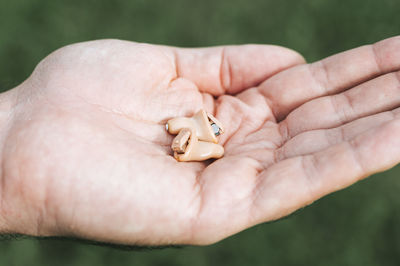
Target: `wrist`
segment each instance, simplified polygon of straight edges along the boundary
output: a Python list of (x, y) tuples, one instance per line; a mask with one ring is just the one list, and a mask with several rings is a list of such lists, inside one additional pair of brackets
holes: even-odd
[(1, 93), (0, 94), (0, 234), (11, 233), (15, 233), (13, 229), (9, 226), (9, 222), (7, 218), (7, 214), (6, 207), (7, 203), (5, 199), (5, 195), (6, 183), (3, 165), (4, 159), (4, 148), (13, 117), (13, 111), (16, 103), (17, 95), (17, 88)]

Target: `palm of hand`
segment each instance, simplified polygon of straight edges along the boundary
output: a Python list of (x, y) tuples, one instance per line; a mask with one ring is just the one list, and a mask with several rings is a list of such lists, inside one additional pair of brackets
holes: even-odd
[[(310, 66), (300, 64), (303, 60), (294, 53), (283, 48), (250, 46), (239, 48), (188, 50), (111, 41), (97, 41), (64, 48), (41, 63), (33, 75), (17, 89), (18, 97), (13, 123), (4, 149), (6, 185), (21, 192), (22, 197), (12, 204), (25, 206), (25, 220), (32, 225), (26, 233), (45, 235), (63, 234), (127, 244), (210, 243), (261, 222), (280, 218), (328, 193), (349, 185), (361, 177), (391, 166), (400, 158), (394, 148), (374, 165), (369, 164), (375, 156), (364, 156), (371, 148), (378, 152), (399, 143), (391, 136), (400, 130), (393, 111), (399, 101), (387, 98), (375, 106), (362, 108), (362, 104), (377, 98), (380, 94), (372, 89), (363, 99), (355, 100), (360, 86), (365, 92), (373, 81), (386, 86), (385, 95), (394, 95), (395, 77), (382, 76), (358, 86), (354, 86), (375, 77), (396, 70), (400, 64), (399, 58), (378, 67), (376, 61), (371, 62), (366, 47)], [(202, 108), (214, 113), (227, 129), (219, 141), (225, 148), (225, 156), (217, 161), (177, 163), (171, 155), (170, 145), (172, 138), (165, 130), (165, 122), (172, 117), (191, 115)], [(353, 61), (356, 55), (368, 61), (357, 74), (336, 68), (336, 61)], [(381, 55), (400, 43), (397, 38), (380, 45)], [(330, 92), (322, 91), (323, 85), (331, 88)], [(333, 101), (331, 96), (321, 96), (338, 93)], [(274, 73), (292, 67), (284, 72)]]

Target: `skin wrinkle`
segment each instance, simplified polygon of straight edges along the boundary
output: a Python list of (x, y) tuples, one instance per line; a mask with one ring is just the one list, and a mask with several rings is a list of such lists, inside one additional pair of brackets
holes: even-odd
[(372, 48), (368, 48), (372, 51), (372, 57), (374, 61), (374, 65), (376, 66), (376, 70), (375, 71), (371, 71), (370, 75), (364, 78), (359, 79), (356, 83), (356, 80), (352, 86), (353, 88), (369, 80), (371, 80), (379, 76), (380, 75), (385, 74), (390, 72), (390, 70), (384, 69), (381, 64), (378, 54), (376, 51), (376, 45), (380, 43), (376, 43), (371, 45), (366, 45), (366, 47), (370, 47)]
[[(99, 104), (93, 103), (90, 102), (83, 98), (78, 96), (81, 100), (97, 109), (97, 110), (110, 114), (123, 117), (131, 121), (135, 121), (147, 124), (154, 125), (162, 125), (164, 128), (166, 122), (156, 122), (148, 120), (136, 118), (134, 118), (130, 115), (124, 114), (125, 113), (116, 112), (112, 109), (109, 109)], [(149, 140), (145, 139), (145, 138), (138, 135), (125, 129), (118, 125), (112, 120), (113, 124), (120, 129), (128, 133), (129, 134), (134, 135), (146, 143), (150, 145), (153, 144), (157, 144), (166, 147), (170, 144), (166, 141), (164, 144), (163, 142), (157, 143), (157, 141)]]
[[(262, 174), (257, 176), (259, 180), (258, 180), (256, 185), (255, 186), (256, 190), (252, 193), (256, 196), (253, 199), (253, 205), (252, 203), (253, 208), (256, 212), (258, 206), (254, 203), (258, 201), (260, 193), (260, 188), (259, 188), (262, 181), (266, 178), (268, 178), (268, 176), (264, 177), (264, 179), (260, 178), (263, 176)], [(305, 177), (308, 181), (308, 185), (306, 186), (308, 189), (308, 193), (310, 200), (309, 200), (304, 203), (302, 207), (304, 207), (313, 203), (314, 201), (313, 194), (311, 186), (311, 178)], [(305, 160), (308, 158), (312, 156), (313, 155), (305, 155), (307, 156), (302, 156), (294, 158), (291, 159), (295, 160), (299, 160), (301, 161), (302, 169), (303, 171), (305, 176), (310, 174), (306, 172), (305, 167), (304, 169)], [(285, 217), (291, 213), (291, 210), (289, 213), (285, 213), (282, 217), (278, 218), (274, 218), (273, 220), (277, 220), (281, 219)], [(309, 159), (315, 163), (315, 159), (313, 158), (314, 159)], [(264, 171), (267, 171), (268, 167), (265, 167)]]
[[(354, 138), (350, 140), (345, 142), (348, 146), (354, 159), (354, 161), (358, 167), (359, 168), (359, 172), (360, 174), (358, 174), (359, 178), (358, 181), (366, 175), (368, 175), (368, 171), (366, 171), (367, 169), (363, 164), (361, 158), (360, 160), (360, 156), (357, 151), (359, 150), (359, 143), (357, 143), (357, 138)], [(366, 174), (361, 174), (363, 173), (365, 173)]]
[(290, 128), (288, 124), (288, 122), (286, 119), (284, 120), (278, 124), (278, 131), (281, 137), (281, 142), (278, 146), (277, 149), (279, 149), (281, 147), (293, 137), (291, 137)]
[[(230, 135), (227, 139), (226, 138), (223, 144), (222, 144), (224, 147), (228, 145), (231, 139), (240, 129), (243, 122), (243, 117), (241, 114), (240, 118), (240, 122), (235, 124), (238, 124), (237, 128)], [(218, 110), (218, 106), (221, 105), (221, 101), (227, 97), (231, 97), (236, 101), (232, 101), (237, 104), (237, 102), (238, 100), (241, 104), (242, 102), (242, 101), (236, 98), (233, 98), (233, 96), (225, 95), (218, 97), (217, 102), (217, 107), (216, 107)], [(232, 98), (227, 98), (230, 99)], [(235, 117), (237, 117), (236, 115)]]
[[(6, 222), (4, 216), (4, 195), (5, 179), (3, 174), (4, 172), (4, 160), (2, 160), (1, 165), (1, 167), (0, 172), (1, 170), (0, 177), (0, 220), (1, 223), (5, 223)], [(0, 227), (0, 234), (3, 233), (4, 228)], [(5, 154), (3, 152), (3, 150), (1, 154)], [(4, 158), (4, 156), (0, 157), (3, 158)], [(2, 226), (5, 227), (7, 226)]]
[[(271, 141), (266, 142), (269, 144), (273, 144), (271, 145), (267, 145), (269, 146), (268, 149), (266, 146), (262, 146), (267, 148), (265, 148), (265, 149), (272, 150), (276, 150), (278, 147), (279, 146), (275, 143)], [(251, 141), (246, 141), (246, 146), (248, 145), (253, 146), (250, 144), (261, 143), (259, 142), (263, 140), (256, 139), (256, 140), (249, 142)]]
[[(251, 153), (249, 152), (244, 153), (244, 156), (246, 156), (246, 158), (252, 158), (252, 159), (257, 161), (258, 163), (262, 165), (263, 169), (266, 169), (273, 164), (272, 163), (269, 159), (269, 162), (266, 162), (265, 158), (269, 158), (273, 157), (273, 153), (272, 156), (256, 156), (258, 155), (253, 153), (259, 153), (259, 152), (263, 153), (268, 152), (268, 153), (272, 153), (274, 152), (269, 149), (264, 149), (266, 150), (255, 150), (252, 152)], [(263, 159), (264, 161), (264, 162), (262, 161)]]
[[(175, 75), (172, 79), (171, 77), (171, 83), (173, 79), (174, 80), (180, 77), (177, 61), (177, 57), (176, 53), (174, 49), (170, 49), (166, 50), (164, 47), (161, 47), (161, 52), (167, 57), (171, 59), (172, 69), (176, 70), (175, 71)], [(159, 46), (156, 46), (156, 48), (160, 48)]]
[[(328, 91), (327, 86), (329, 80), (329, 76), (325, 62), (324, 64), (322, 59), (321, 61), (312, 63), (304, 66), (299, 66), (302, 67), (306, 67), (313, 83), (317, 85), (317, 87), (323, 92), (320, 94), (324, 94)], [(298, 104), (292, 108), (290, 112), (289, 112), (285, 115), (280, 114), (277, 109), (276, 105), (272, 104), (270, 105), (273, 115), (278, 123), (280, 123), (286, 120), (286, 119), (291, 113), (304, 104), (311, 101), (312, 100), (320, 97), (321, 96), (310, 97), (306, 102)], [(318, 66), (318, 64), (322, 66), (322, 73), (324, 73), (324, 78), (322, 81), (321, 79), (317, 77), (316, 72), (314, 69)], [(270, 100), (268, 94), (261, 93), (266, 99), (267, 103), (270, 102), (274, 102)], [(261, 92), (264, 91), (263, 89)]]
[(343, 126), (341, 126), (336, 128), (325, 130), (316, 130), (319, 132), (323, 132), (324, 139), (328, 145), (333, 145), (339, 143), (340, 143), (346, 140), (345, 137), (345, 127)]
[[(257, 132), (263, 128), (265, 124), (265, 123), (269, 122), (268, 118), (266, 118), (262, 123), (257, 129), (258, 130), (255, 130), (249, 133), (244, 137), (243, 138), (245, 139), (246, 145), (252, 144), (260, 142), (260, 140), (256, 139), (256, 140), (249, 142), (251, 141), (246, 141), (247, 138), (251, 135)], [(267, 143), (272, 143), (273, 146), (276, 146), (272, 148), (274, 149), (278, 148), (277, 147), (276, 143), (275, 143), (271, 141)]]
[(181, 77), (179, 70), (179, 65), (178, 58), (179, 58), (175, 49), (171, 49), (170, 51), (171, 51), (173, 59), (173, 63), (175, 71), (175, 77), (171, 79), (167, 88), (171, 88), (171, 84), (177, 79)]
[[(8, 187), (5, 177), (8, 176), (7, 165), (8, 161), (4, 155), (5, 155), (5, 149), (6, 145), (2, 145), (1, 151), (2, 157), (2, 164), (1, 162), (2, 167), (1, 172), (1, 190), (2, 194), (0, 195), (2, 204), (1, 205), (0, 213), (3, 214), (4, 210), (3, 211), (4, 205), (5, 196), (3, 193), (5, 188)], [(22, 175), (20, 174), (20, 170), (23, 165), (24, 164), (18, 164), (17, 166), (12, 169), (15, 174), (15, 176), (11, 175), (13, 181), (17, 183), (15, 184), (21, 183), (21, 180), (18, 178)], [(13, 119), (11, 120), (10, 121), (10, 126), (8, 127), (6, 137), (5, 135), (4, 143), (10, 143), (9, 139), (10, 137), (10, 129), (14, 127), (14, 119)], [(21, 195), (21, 202), (26, 205), (26, 201), (21, 185), (17, 185), (17, 195)], [(12, 109), (16, 109), (19, 103), (18, 98), (19, 100), (19, 90), (17, 90), (17, 95), (15, 103)], [(10, 232), (14, 232), (15, 228), (9, 228), (6, 230), (10, 230)], [(18, 148), (14, 145), (13, 150), (16, 151), (14, 150)], [(8, 219), (5, 224), (9, 223)], [(14, 110), (13, 114), (17, 113)]]
[[(244, 139), (245, 139), (250, 135), (260, 130), (265, 124), (267, 122), (271, 120), (271, 117), (268, 116), (269, 111), (270, 112), (272, 113), (271, 109), (266, 106), (267, 111), (266, 111), (263, 119), (259, 126), (254, 130), (252, 130), (246, 134), (243, 138)], [(234, 98), (240, 101), (240, 103), (241, 103), (250, 108), (253, 106), (238, 98)], [(227, 144), (231, 137), (235, 135), (238, 131), (237, 129), (225, 142), (225, 144)], [(241, 128), (242, 125), (246, 119), (242, 117), (241, 120), (240, 125), (238, 129)], [(256, 93), (262, 95), (259, 90), (260, 89), (254, 88), (255, 92)], [(263, 97), (262, 97), (263, 99), (265, 98)]]
[(249, 217), (247, 223), (251, 224), (255, 219), (257, 211), (257, 206), (256, 202), (259, 197), (260, 193), (260, 185), (263, 180), (262, 179), (263, 174), (266, 169), (261, 162), (254, 158), (248, 158), (256, 161), (259, 165), (258, 169), (257, 167), (256, 169), (257, 173), (255, 179), (253, 187), (252, 187), (250, 196), (251, 200), (249, 211)]
[(202, 105), (206, 111), (212, 114), (216, 117), (217, 117), (216, 112), (216, 101), (212, 95), (211, 94), (202, 92), (201, 94), (202, 96)]
[(279, 132), (279, 125), (274, 124), (272, 123), (274, 122), (268, 121), (264, 124), (267, 125), (267, 124), (269, 125), (265, 128), (271, 130), (273, 130), (270, 128), (274, 127), (273, 131), (278, 133), (279, 136), (276, 138), (271, 138), (270, 142), (272, 145), (271, 149), (272, 148), (275, 149), (279, 148), (282, 144), (282, 137), (278, 137), (281, 136), (281, 132)]
[(390, 114), (393, 120), (397, 119), (397, 114), (399, 113), (395, 112), (400, 110), (397, 108), (396, 109), (385, 112), (386, 113)]
[(256, 217), (257, 217), (258, 208), (261, 208), (255, 203), (257, 203), (261, 194), (261, 187), (260, 187), (262, 183), (266, 177), (263, 178), (263, 171), (260, 171), (257, 175), (255, 179), (254, 186), (253, 186), (251, 195), (252, 195), (251, 199), (250, 210), (251, 216)]
[[(268, 90), (261, 89), (261, 87), (259, 86), (257, 87), (256, 87), (260, 94), (261, 96), (262, 94), (264, 101), (265, 99), (266, 104), (269, 108), (273, 118), (274, 122), (279, 122), (278, 119), (276, 107), (276, 103), (270, 99), (270, 95), (263, 92)], [(283, 118), (282, 122), (284, 120)]]
[[(67, 228), (72, 232), (75, 227), (76, 212), (78, 204), (78, 203), (74, 197), (72, 197), (73, 193), (72, 192), (72, 186), (71, 184), (68, 191), (69, 193), (69, 198), (73, 199), (73, 200), (70, 217), (69, 222), (67, 222)], [(56, 223), (56, 226), (60, 231), (60, 227), (58, 223)], [(57, 219), (56, 221), (58, 221)]]
[[(47, 220), (43, 218), (48, 214), (46, 210), (49, 202), (48, 199), (48, 188), (51, 184), (53, 182), (49, 182), (44, 186), (47, 186), (39, 191), (44, 192), (44, 195), (40, 195), (39, 203), (39, 205), (43, 207), (34, 206), (35, 212), (36, 210), (36, 215), (35, 219), (30, 219), (35, 222), (32, 225), (31, 229), (31, 233), (37, 236), (41, 235), (42, 231), (42, 227), (45, 220)], [(30, 192), (25, 191), (28, 190), (22, 186), (20, 186), (21, 188), (21, 195), (23, 195), (24, 202), (25, 206), (30, 206), (31, 201), (27, 199), (30, 198), (26, 195), (30, 195)], [(19, 179), (20, 178), (23, 171), (19, 170), (17, 175)], [(19, 169), (24, 164), (20, 164), (16, 167)]]
[(227, 138), (223, 144), (224, 147), (228, 145), (229, 145), (230, 140), (232, 139), (240, 129), (243, 123), (243, 117), (241, 117), (240, 120), (238, 127), (236, 128), (234, 132), (232, 132), (232, 134)]
[(376, 43), (372, 45), (369, 45), (369, 46), (371, 50), (374, 61), (377, 68), (377, 69), (376, 73), (387, 72), (382, 70), (385, 69), (382, 66), (381, 61), (376, 50), (377, 43)]
[(286, 151), (285, 153), (286, 146), (284, 145), (278, 148), (273, 151), (273, 162), (274, 164), (279, 162), (287, 158), (286, 154), (285, 156)]
[(204, 174), (200, 171), (199, 170), (196, 174), (195, 181), (193, 189), (193, 191), (198, 191), (193, 199), (193, 200), (197, 198), (198, 200), (198, 204), (197, 211), (194, 216), (191, 220), (190, 233), (189, 241), (191, 241), (195, 240), (195, 236), (196, 232), (195, 228), (198, 226), (202, 213), (204, 206), (204, 191), (203, 187), (204, 185), (202, 175)]
[[(6, 120), (3, 126), (5, 130), (3, 145), (1, 145), (0, 156), (1, 161), (0, 176), (0, 222), (4, 222), (5, 223), (4, 227), (6, 227), (7, 222), (5, 217), (4, 216), (4, 197), (5, 199), (4, 190), (5, 186), (6, 188), (5, 171), (5, 164), (6, 160), (4, 159), (5, 157), (5, 144), (10, 135), (10, 129), (13, 125), (14, 118), (15, 114), (14, 110), (18, 102), (19, 92), (20, 91), (16, 89), (15, 98), (13, 97), (11, 102), (10, 105), (10, 110), (7, 115)], [(0, 227), (0, 233), (3, 233), (3, 228)]]
[[(311, 64), (307, 65), (307, 69), (310, 75), (311, 79), (321, 93), (318, 94), (323, 95), (330, 92), (329, 89), (328, 84), (330, 84), (329, 75), (326, 64), (325, 64), (324, 60), (320, 60), (322, 61), (315, 62)], [(317, 73), (315, 69), (320, 69), (319, 73), (322, 73), (322, 75), (317, 75)], [(310, 99), (307, 100), (311, 100), (317, 98), (318, 98), (318, 96), (315, 96)]]
[(280, 157), (281, 159), (282, 155), (280, 155), (280, 153), (283, 147), (275, 149), (274, 149), (272, 153), (273, 157), (272, 155), (273, 160), (272, 164), (275, 164), (279, 162), (280, 161), (281, 161)]
[[(312, 83), (314, 83), (319, 89), (323, 93), (327, 92), (327, 83), (329, 79), (329, 74), (327, 73), (326, 64), (321, 62), (325, 61), (323, 60), (320, 61), (305, 65), (300, 65), (299, 68), (301, 68), (305, 67), (311, 78)], [(305, 102), (303, 101), (299, 103), (292, 107), (290, 111), (283, 115), (281, 110), (280, 112), (277, 106), (278, 102), (270, 100), (268, 94), (266, 94), (262, 93), (267, 100), (267, 102), (271, 102), (271, 108), (273, 115), (275, 118), (277, 122), (281, 122), (285, 120), (291, 113), (299, 107), (308, 102), (312, 100), (321, 97), (319, 96), (314, 96), (308, 99)], [(318, 64), (322, 66), (322, 71), (324, 74), (324, 79), (321, 79), (316, 75), (316, 71), (314, 70), (318, 65)]]
[[(45, 231), (41, 229), (44, 227), (44, 218), (47, 213), (46, 210), (48, 207), (49, 202), (48, 198), (48, 194), (47, 189), (48, 191), (48, 186), (47, 184), (45, 190), (44, 188), (45, 194), (43, 202), (42, 207), (38, 209), (37, 213), (36, 222), (37, 220), (36, 226), (36, 230), (34, 234), (34, 235), (38, 236), (43, 234), (41, 233)], [(50, 217), (49, 217), (45, 220), (49, 220)]]
[(128, 134), (132, 135), (132, 139), (134, 136), (136, 141), (137, 140), (141, 141), (145, 144), (151, 146), (155, 148), (158, 148), (158, 146), (161, 146), (163, 149), (163, 154), (157, 154), (155, 153), (152, 155), (155, 156), (162, 155), (166, 153), (170, 153), (170, 142), (168, 143), (169, 142), (161, 143), (163, 142), (158, 143), (157, 141), (153, 141), (147, 140), (147, 139), (132, 132), (128, 131), (124, 129), (118, 125), (114, 125), (121, 130), (126, 132)]
[(218, 119), (219, 115), (219, 108), (220, 104), (219, 97), (211, 95), (212, 94), (209, 94), (211, 97), (212, 98), (213, 110), (212, 114)]
[(257, 94), (259, 94), (264, 101), (265, 103), (266, 111), (267, 115), (269, 113), (273, 115), (268, 117), (270, 119), (267, 121), (271, 121), (276, 123), (276, 118), (271, 107), (269, 99), (263, 94), (259, 87), (252, 87), (254, 88), (249, 88), (255, 90)]
[[(168, 136), (168, 140), (165, 141), (149, 140), (139, 135), (124, 128), (112, 120), (113, 125), (126, 133), (130, 135), (135, 136), (135, 139), (139, 139), (145, 143), (149, 145), (157, 144), (156, 145), (156, 146), (169, 147), (172, 139), (174, 137), (166, 135)], [(165, 128), (165, 124), (164, 124), (161, 126), (163, 131)]]
[(324, 80), (320, 81), (322, 86), (323, 85), (322, 89), (326, 92), (332, 91), (332, 87), (331, 89), (328, 84), (332, 84), (332, 80), (331, 80), (327, 65), (326, 64), (325, 60), (321, 60), (320, 63), (322, 67), (322, 72), (324, 75), (323, 79)]
[(310, 204), (314, 201), (316, 193), (317, 192), (314, 192), (319, 190), (315, 190), (315, 177), (320, 177), (317, 164), (318, 165), (315, 155), (311, 154), (311, 155), (302, 156), (300, 157), (301, 165), (304, 175), (305, 179), (307, 182), (305, 185), (306, 189), (307, 187), (308, 200), (304, 203), (303, 207)]
[(224, 94), (231, 89), (232, 83), (232, 76), (230, 63), (228, 59), (226, 57), (226, 48), (222, 46), (220, 54), (220, 66), (219, 71), (220, 85), (223, 91), (221, 94)]
[(346, 123), (353, 121), (355, 118), (355, 114), (356, 114), (354, 106), (354, 99), (351, 98), (346, 91), (341, 94), (343, 98), (345, 101), (346, 102), (345, 107), (341, 107), (343, 108), (343, 113), (346, 120)]
[[(17, 171), (16, 172), (16, 177), (13, 177), (19, 181), (15, 181), (20, 185), (17, 185), (18, 189), (18, 191), (17, 195), (21, 195), (21, 201), (22, 201), (24, 206), (29, 206), (31, 205), (27, 203), (29, 202), (29, 203), (31, 202), (27, 200), (27, 196), (23, 185), (22, 184), (21, 175), (22, 177), (21, 172), (23, 172), (21, 169), (22, 166), (26, 164), (24, 163), (26, 160), (27, 159), (23, 159), (21, 164), (18, 164), (16, 167)], [(32, 229), (29, 225), (27, 231), (31, 231)], [(24, 213), (28, 216), (31, 216), (29, 211), (28, 213)], [(34, 219), (33, 222), (35, 222)], [(31, 218), (30, 220), (32, 220)]]
[[(37, 236), (44, 235), (45, 230), (43, 230), (46, 220), (50, 220), (48, 219), (52, 217), (48, 214), (51, 212), (47, 211), (52, 208), (49, 208), (50, 204), (52, 201), (49, 195), (51, 195), (52, 188), (54, 185), (54, 179), (52, 178), (51, 177), (50, 182), (46, 183), (44, 190), (44, 194), (43, 199), (44, 197), (43, 203), (43, 207), (39, 209), (37, 221), (38, 221), (37, 226), (36, 234)], [(57, 218), (53, 220), (57, 223)], [(59, 226), (56, 225), (58, 229)]]
[[(339, 136), (335, 136), (339, 138), (339, 142), (342, 142), (346, 140), (345, 135), (345, 127), (341, 126), (342, 127), (337, 128), (339, 129), (333, 130), (339, 133), (337, 135)], [(331, 144), (332, 142), (333, 141), (328, 139), (328, 140)], [(325, 132), (329, 132), (327, 131), (329, 130), (325, 131)]]
[[(79, 96), (80, 95), (76, 95), (78, 98), (87, 104), (94, 107), (96, 109), (107, 114), (111, 114), (116, 116), (120, 116), (129, 120), (133, 122), (134, 121), (152, 125), (162, 125), (163, 128), (166, 124), (162, 122), (155, 122), (148, 120), (143, 119), (133, 118), (131, 116), (121, 112), (115, 112), (115, 110), (107, 108), (99, 104), (93, 103), (88, 101), (84, 98)], [(118, 128), (133, 136), (133, 135), (136, 136), (136, 139), (139, 139), (145, 143), (154, 146), (152, 145), (156, 144), (165, 148), (170, 146), (169, 141), (163, 142), (158, 143), (157, 141), (149, 140), (145, 138), (123, 128), (117, 124), (116, 124), (114, 120), (110, 121)], [(59, 110), (61, 110), (58, 105), (57, 105), (51, 101), (48, 100), (47, 103), (52, 105)], [(65, 112), (69, 112), (70, 111), (64, 110), (61, 111)]]
[[(328, 95), (329, 102), (331, 105), (334, 111), (335, 117), (337, 118), (339, 126), (340, 125), (345, 124), (347, 121), (350, 122), (352, 117), (345, 111), (346, 109), (347, 108), (343, 108), (341, 104), (339, 103), (338, 102), (339, 97), (341, 97), (345, 100), (347, 105), (350, 105), (350, 103), (347, 98), (348, 97), (338, 96), (343, 94), (341, 94), (333, 96), (329, 97)], [(322, 127), (318, 129), (325, 129)]]
[(262, 120), (259, 126), (256, 127), (256, 129), (252, 130), (246, 134), (243, 138), (244, 139), (245, 139), (250, 135), (254, 134), (254, 133), (259, 131), (264, 126), (266, 122), (270, 121), (270, 117), (267, 115), (265, 115), (265, 116)]
[(399, 90), (400, 92), (400, 71), (398, 71), (394, 73), (394, 75), (396, 79), (398, 84), (397, 83), (398, 87), (397, 87)]
[(277, 163), (283, 160), (295, 157), (301, 155), (306, 155), (304, 154), (297, 154), (289, 156), (287, 153), (287, 146), (290, 142), (288, 141), (293, 140), (294, 140), (299, 137), (303, 134), (306, 134), (312, 131), (306, 131), (286, 141), (282, 146), (278, 147), (275, 149), (273, 154), (274, 159), (274, 163)]

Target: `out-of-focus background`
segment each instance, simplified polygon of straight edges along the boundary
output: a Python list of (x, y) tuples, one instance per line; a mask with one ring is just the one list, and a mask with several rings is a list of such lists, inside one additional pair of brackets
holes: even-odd
[[(110, 1), (0, 0), (0, 87), (3, 91), (14, 87), (28, 77), (37, 63), (55, 49), (71, 43), (103, 38), (115, 38), (161, 44), (190, 47), (250, 43), (275, 44), (289, 47), (300, 52), (311, 62), (338, 52), (400, 34), (400, 0), (355, 0), (339, 1), (317, 0), (257, 0), (253, 1), (235, 0), (218, 1), (214, 0), (122, 0)], [(125, 251), (113, 248), (95, 246), (74, 241), (25, 239), (24, 240), (0, 240), (0, 266), (27, 265), (119, 265), (276, 265), (373, 265), (398, 266), (400, 261), (400, 166), (361, 182), (345, 190), (328, 196), (290, 217), (274, 223), (259, 225), (213, 245), (205, 247), (168, 248), (155, 250)]]

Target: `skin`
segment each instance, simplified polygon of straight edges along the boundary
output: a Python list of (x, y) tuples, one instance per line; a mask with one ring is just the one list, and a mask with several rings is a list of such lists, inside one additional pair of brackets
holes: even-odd
[[(203, 245), (213, 243), (256, 224), (281, 218), (332, 192), (342, 189), (372, 174), (391, 168), (400, 161), (400, 95), (400, 36), (348, 51), (306, 65), (300, 55), (286, 48), (264, 45), (231, 46), (197, 49), (185, 49), (112, 40), (102, 40), (71, 45), (56, 51), (43, 60), (25, 82), (0, 96), (1, 142), (0, 233), (18, 233), (36, 236), (69, 236), (122, 244), (147, 245), (188, 244)], [(181, 163), (174, 160), (170, 146), (173, 136), (165, 132), (165, 122), (173, 117), (190, 116), (202, 108), (214, 114), (227, 130), (219, 139), (225, 150), (225, 157), (214, 161)]]

